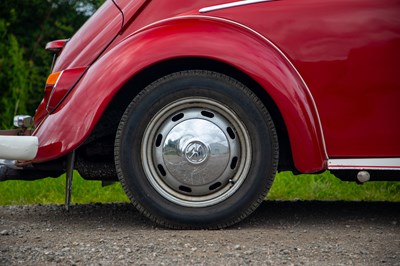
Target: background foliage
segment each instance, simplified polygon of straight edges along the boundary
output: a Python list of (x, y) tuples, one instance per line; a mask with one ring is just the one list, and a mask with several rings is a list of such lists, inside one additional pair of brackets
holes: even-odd
[(0, 129), (6, 129), (12, 127), (12, 119), (15, 114), (33, 114), (43, 95), (44, 84), (49, 73), (52, 57), (44, 49), (46, 43), (53, 40), (70, 38), (74, 33), (101, 4), (105, 0), (0, 0)]

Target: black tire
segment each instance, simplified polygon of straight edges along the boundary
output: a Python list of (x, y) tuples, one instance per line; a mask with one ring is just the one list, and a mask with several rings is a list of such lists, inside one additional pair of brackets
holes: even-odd
[(180, 229), (203, 228), (223, 228), (239, 222), (253, 212), (265, 198), (275, 176), (278, 160), (278, 140), (272, 119), (261, 101), (246, 87), (230, 77), (210, 71), (193, 70), (179, 72), (166, 76), (152, 83), (133, 99), (122, 117), (117, 131), (115, 145), (115, 160), (118, 176), (127, 195), (140, 212), (158, 224), (166, 227)]

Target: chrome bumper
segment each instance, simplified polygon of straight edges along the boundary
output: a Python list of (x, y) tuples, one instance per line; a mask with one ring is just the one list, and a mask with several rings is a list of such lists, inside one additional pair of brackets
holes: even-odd
[(37, 153), (39, 144), (37, 136), (2, 136), (0, 131), (0, 159), (13, 160), (30, 160), (34, 159)]
[(21, 128), (16, 130), (4, 130), (0, 131), (0, 159), (11, 160), (30, 160), (34, 159), (37, 153), (38, 149), (38, 138), (35, 136), (30, 136), (30, 131), (26, 129), (33, 125), (33, 120), (30, 116), (24, 115), (19, 115), (14, 117), (14, 125)]

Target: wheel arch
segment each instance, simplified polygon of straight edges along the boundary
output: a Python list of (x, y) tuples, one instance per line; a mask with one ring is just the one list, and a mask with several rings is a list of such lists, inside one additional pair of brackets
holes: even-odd
[[(248, 29), (226, 21), (210, 18), (181, 18), (165, 21), (134, 34), (109, 51), (92, 66), (86, 75), (60, 106), (60, 110), (49, 116), (35, 132), (41, 142), (36, 161), (44, 161), (62, 156), (92, 138), (95, 126), (103, 116), (124, 106), (120, 101), (126, 104), (125, 99), (132, 99), (141, 88), (158, 77), (180, 69), (199, 67), (222, 72), (235, 78), (253, 90), (264, 103), (278, 125), (280, 144), (288, 144), (284, 154), (288, 155), (293, 152), (294, 164), (300, 172), (316, 172), (324, 169), (326, 160), (322, 135), (317, 112), (310, 93), (299, 75), (284, 55), (274, 46)], [(52, 128), (53, 123), (59, 123), (62, 129), (68, 127), (69, 131), (65, 132)], [(291, 156), (286, 156), (281, 165), (281, 170), (289, 168), (290, 163), (283, 167)], [(91, 100), (84, 103), (79, 100), (84, 96)], [(77, 113), (72, 115), (71, 110), (77, 110)], [(188, 44), (187, 40), (197, 40)], [(107, 79), (98, 77), (107, 75)], [(84, 113), (84, 120), (79, 117)], [(67, 135), (74, 131), (73, 136)], [(135, 58), (132, 62), (128, 59)]]
[(86, 141), (86, 143), (93, 141), (100, 138), (106, 134), (114, 134), (119, 123), (110, 123), (112, 120), (111, 116), (120, 116), (131, 101), (142, 89), (157, 79), (175, 72), (190, 70), (205, 70), (217, 72), (231, 77), (243, 84), (255, 93), (262, 102), (269, 112), (275, 124), (280, 145), (278, 170), (281, 171), (287, 170), (296, 171), (293, 160), (290, 146), (290, 142), (286, 126), (279, 110), (275, 103), (262, 87), (250, 77), (232, 66), (222, 62), (206, 58), (191, 57), (179, 58), (160, 62), (143, 70), (127, 82), (117, 93), (106, 109), (91, 135)]

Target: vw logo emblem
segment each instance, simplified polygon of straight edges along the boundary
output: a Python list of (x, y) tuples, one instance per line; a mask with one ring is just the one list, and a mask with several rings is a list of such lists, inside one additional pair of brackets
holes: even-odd
[(206, 145), (203, 143), (199, 141), (195, 141), (188, 144), (185, 150), (185, 156), (188, 161), (193, 164), (199, 164), (205, 161), (208, 157), (209, 151)]

